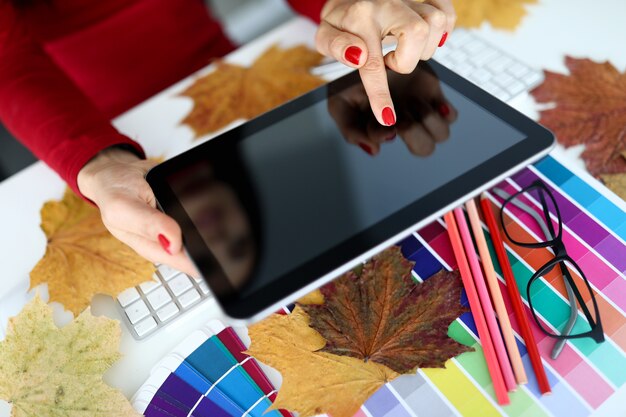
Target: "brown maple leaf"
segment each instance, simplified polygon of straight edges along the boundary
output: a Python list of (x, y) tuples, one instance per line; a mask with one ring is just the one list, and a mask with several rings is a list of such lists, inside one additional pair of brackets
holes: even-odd
[(616, 174), (626, 172), (626, 160), (619, 155), (626, 150), (626, 74), (620, 73), (609, 62), (597, 63), (587, 59), (578, 59), (567, 56), (564, 61), (571, 74), (567, 75), (545, 71), (545, 81), (531, 92), (538, 103), (555, 103), (555, 108), (542, 111), (539, 122), (553, 131), (559, 142), (566, 147), (584, 144), (585, 149), (581, 156), (585, 162), (590, 173), (596, 176), (604, 174)]
[(414, 281), (411, 274), (413, 263), (405, 260), (398, 247), (394, 246), (374, 257), (359, 270), (350, 272), (321, 288), (324, 299), (324, 305), (301, 305), (310, 317), (311, 327), (318, 331), (327, 341), (322, 351), (334, 354), (355, 357), (365, 362), (372, 361), (384, 365), (398, 373), (406, 373), (418, 367), (443, 367), (448, 359), (471, 349), (454, 341), (447, 334), (449, 324), (467, 310), (460, 303), (462, 284), (457, 272), (441, 271), (420, 284)]
[[(618, 174), (609, 174), (601, 175), (602, 180), (608, 188), (625, 201), (626, 201), (626, 173), (622, 173)], [(621, 155), (626, 161), (626, 150)]]
[(102, 222), (99, 210), (86, 202), (67, 188), (62, 201), (47, 201), (41, 209), (41, 227), (47, 238), (47, 245), (45, 254), (30, 273), (30, 289), (47, 282), (50, 300), (59, 302), (76, 316), (86, 308), (95, 294), (106, 294), (114, 297), (126, 289), (151, 279), (155, 269), (153, 264), (140, 256), (129, 247), (111, 235)]
[(485, 22), (490, 23), (494, 28), (512, 30), (517, 27), (527, 12), (526, 5), (536, 3), (538, 0), (453, 0), (453, 4), (457, 15), (456, 27), (478, 28)]
[(188, 125), (194, 130), (196, 137), (202, 136), (218, 130), (239, 119), (251, 119), (287, 101), (305, 93), (323, 84), (324, 80), (309, 73), (310, 68), (320, 63), (322, 56), (304, 45), (283, 49), (274, 45), (265, 52), (248, 68), (220, 61), (216, 62), (216, 70), (198, 80), (181, 94), (194, 100), (194, 106), (190, 114), (181, 122)]

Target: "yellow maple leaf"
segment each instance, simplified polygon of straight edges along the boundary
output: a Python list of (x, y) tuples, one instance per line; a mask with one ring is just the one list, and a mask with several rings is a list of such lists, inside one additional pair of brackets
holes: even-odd
[(81, 417), (85, 416), (112, 417), (134, 417), (139, 415), (120, 392), (106, 385), (102, 380), (102, 374), (119, 358), (118, 347), (121, 333), (118, 322), (104, 317), (93, 317), (88, 310), (62, 329), (55, 327), (52, 317), (52, 309), (37, 296), (17, 316), (10, 319), (6, 339), (0, 343), (0, 398), (12, 404), (11, 417)]
[(275, 368), (282, 374), (283, 382), (273, 408), (297, 411), (301, 417), (313, 416), (318, 414), (327, 413), (335, 417), (352, 417), (364, 402), (385, 383), (394, 379), (400, 375), (383, 365), (371, 361), (367, 362), (351, 357), (318, 352), (327, 342), (317, 331), (309, 327), (309, 317), (300, 307), (296, 307), (291, 315), (274, 315), (250, 327), (249, 332), (252, 343), (247, 353), (261, 361)]
[(129, 247), (111, 235), (102, 222), (98, 209), (83, 200), (68, 189), (61, 201), (50, 201), (45, 203), (41, 210), (41, 227), (47, 238), (47, 245), (45, 254), (30, 273), (30, 289), (47, 282), (50, 301), (56, 301), (62, 304), (76, 316), (88, 306), (94, 294), (106, 294), (114, 297), (126, 289), (151, 279), (154, 272), (154, 265), (137, 254)]
[(238, 119), (251, 119), (326, 82), (309, 73), (310, 68), (319, 64), (322, 56), (304, 45), (284, 49), (274, 45), (266, 51), (248, 68), (220, 61), (216, 62), (216, 69), (209, 74), (198, 79), (181, 94), (194, 100), (194, 106), (190, 114), (181, 122), (190, 126), (198, 137), (218, 130)]
[(514, 30), (520, 23), (522, 19), (527, 13), (526, 6), (529, 4), (535, 4), (538, 0), (452, 0), (457, 14), (457, 18), (456, 27), (476, 28), (481, 26), (485, 21), (495, 28), (499, 29)]

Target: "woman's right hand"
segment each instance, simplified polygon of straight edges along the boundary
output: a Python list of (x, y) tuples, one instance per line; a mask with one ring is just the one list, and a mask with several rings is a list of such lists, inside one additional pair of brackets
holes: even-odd
[(153, 262), (165, 264), (193, 276), (198, 276), (198, 273), (183, 249), (181, 229), (175, 220), (156, 209), (156, 202), (154, 193), (145, 179), (146, 172), (157, 163), (147, 160), (142, 160), (132, 153), (119, 148), (109, 148), (101, 152), (84, 166), (78, 176), (78, 186), (81, 193), (97, 205), (100, 210), (104, 225), (114, 236), (132, 248), (141, 256)]

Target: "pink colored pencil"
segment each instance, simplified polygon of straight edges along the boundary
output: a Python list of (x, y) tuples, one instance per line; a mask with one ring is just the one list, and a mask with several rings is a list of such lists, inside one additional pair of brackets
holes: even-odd
[(500, 289), (489, 250), (486, 242), (475, 201), (473, 199), (468, 201), (465, 205), (477, 248), (481, 259), (485, 278), (497, 316), (505, 346), (507, 350), (511, 366), (515, 375), (515, 379), (518, 384), (527, 384), (527, 378), (519, 351)]
[(496, 318), (493, 306), (485, 283), (485, 279), (483, 275), (465, 216), (461, 207), (454, 209), (454, 213), (472, 275), (492, 342), (494, 346), (502, 374), (508, 391), (512, 391), (516, 390), (517, 386)]
[(496, 397), (499, 404), (504, 405), (509, 404), (510, 401), (503, 377), (485, 319), (474, 283), (469, 265), (464, 251), (462, 242), (453, 212), (449, 212), (443, 216), (447, 226), (447, 231), (450, 238), (453, 250), (459, 269), (463, 284), (467, 294), (471, 312), (475, 321), (488, 369), (491, 376)]

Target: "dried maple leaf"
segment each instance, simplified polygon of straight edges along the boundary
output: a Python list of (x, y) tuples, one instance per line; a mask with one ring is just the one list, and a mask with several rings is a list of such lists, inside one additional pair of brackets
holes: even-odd
[(587, 168), (593, 175), (626, 173), (626, 160), (619, 155), (626, 149), (626, 74), (618, 72), (614, 66), (607, 62), (597, 63), (590, 60), (565, 57), (565, 63), (571, 74), (567, 75), (545, 71), (545, 81), (530, 93), (541, 103), (555, 103), (555, 108), (542, 111), (539, 122), (553, 131), (560, 143), (566, 147), (581, 144), (585, 144), (585, 149), (581, 156), (586, 163)]
[(284, 49), (274, 46), (265, 52), (248, 68), (220, 61), (216, 62), (216, 70), (198, 80), (181, 94), (193, 99), (194, 105), (191, 113), (181, 122), (188, 125), (194, 130), (196, 137), (202, 136), (222, 128), (236, 120), (253, 118), (324, 83), (326, 81), (309, 73), (310, 68), (320, 63), (322, 56), (303, 45)]
[(324, 338), (309, 326), (309, 318), (300, 307), (296, 307), (291, 315), (274, 315), (250, 327), (249, 333), (252, 343), (247, 353), (275, 368), (281, 373), (283, 381), (273, 408), (298, 411), (300, 417), (306, 417), (326, 413), (336, 417), (352, 417), (364, 402), (385, 383), (394, 379), (399, 375), (386, 367), (373, 362), (367, 362), (346, 356), (339, 356), (318, 351), (326, 344)]
[(403, 257), (398, 247), (393, 246), (371, 259), (358, 271), (351, 271), (320, 289), (325, 300), (323, 305), (303, 305), (311, 320), (311, 327), (318, 331), (328, 342), (321, 351), (358, 358), (367, 363), (374, 362), (382, 364), (399, 373), (407, 373), (418, 367), (443, 367), (446, 360), (471, 349), (447, 336), (449, 324), (467, 310), (460, 303), (462, 284), (457, 272), (441, 271), (420, 284), (412, 279), (411, 271), (413, 264)]
[(114, 297), (124, 290), (151, 279), (154, 272), (154, 265), (137, 254), (130, 248), (110, 234), (102, 222), (99, 210), (81, 199), (68, 189), (61, 201), (49, 201), (41, 208), (41, 227), (47, 238), (47, 245), (44, 257), (39, 261), (30, 274), (30, 289), (47, 282), (50, 301), (60, 302), (76, 316), (90, 304), (92, 296), (96, 294), (106, 294)]
[(483, 22), (488, 21), (494, 28), (512, 30), (517, 27), (527, 12), (526, 5), (531, 4), (535, 4), (538, 0), (453, 0), (453, 4), (457, 15), (456, 27), (461, 27), (476, 28), (481, 26)]
[(118, 347), (121, 333), (118, 322), (104, 317), (93, 317), (88, 310), (62, 329), (58, 329), (53, 322), (51, 308), (36, 297), (17, 316), (10, 319), (6, 339), (0, 343), (0, 398), (13, 404), (11, 417), (80, 417), (87, 416), (110, 417), (134, 417), (139, 415), (120, 392), (106, 385), (102, 380), (102, 374), (119, 358)]

